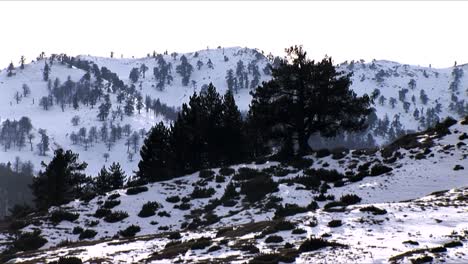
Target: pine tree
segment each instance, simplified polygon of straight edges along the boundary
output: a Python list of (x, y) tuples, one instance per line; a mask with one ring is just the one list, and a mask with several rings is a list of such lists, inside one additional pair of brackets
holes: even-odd
[(103, 194), (112, 190), (110, 187), (111, 186), (110, 179), (110, 174), (106, 168), (107, 167), (103, 166), (94, 181), (96, 191), (100, 194)]
[[(225, 79), (226, 79), (228, 89), (231, 91), (233, 91), (235, 87), (234, 88), (235, 80), (234, 73), (232, 69), (228, 69), (230, 70), (227, 70)], [(234, 91), (237, 93), (237, 90)]]
[(351, 82), (350, 78), (351, 74), (346, 75), (336, 70), (331, 59), (327, 57), (317, 63), (309, 60), (301, 47), (295, 46), (286, 50), (288, 58), (280, 62), (277, 68), (272, 71), (273, 79), (260, 86), (252, 93), (253, 97), (250, 110), (255, 121), (264, 122), (258, 120), (265, 118), (270, 124), (262, 130), (278, 129), (281, 133), (280, 138), (284, 140), (289, 137), (294, 137), (299, 148), (297, 153), (301, 155), (307, 153), (309, 149), (308, 140), (313, 133), (320, 132), (321, 136), (329, 137), (334, 136), (341, 131), (359, 131), (366, 127), (367, 116), (371, 113), (370, 104), (370, 98), (366, 95), (359, 97), (350, 89)]
[(193, 69), (192, 65), (188, 63), (188, 61), (184, 54), (180, 57), (181, 64), (176, 67), (176, 72), (180, 74), (182, 77), (182, 84), (183, 86), (187, 86), (189, 82), (191, 73), (192, 73)]
[(235, 103), (234, 97), (232, 91), (228, 90), (225, 94), (223, 100), (223, 106), (222, 129), (223, 131), (221, 135), (223, 138), (222, 142), (224, 161), (225, 165), (238, 163), (246, 158), (246, 149), (245, 145), (246, 141), (244, 137), (244, 124), (242, 119), (241, 114)]
[(125, 105), (124, 110), (125, 114), (129, 116), (133, 115), (134, 107), (134, 102), (133, 98), (128, 98)]
[(109, 168), (109, 181), (110, 185), (109, 185), (112, 190), (117, 189), (123, 188), (125, 180), (126, 180), (126, 176), (119, 163), (117, 163), (113, 162), (111, 166)]
[(144, 142), (140, 152), (141, 159), (138, 165), (138, 169), (136, 176), (143, 182), (163, 181), (174, 177), (174, 171), (172, 167), (175, 164), (172, 164), (173, 158), (172, 156), (173, 152), (170, 145), (171, 131), (161, 122), (150, 130), (147, 137)]
[(130, 70), (129, 79), (134, 83), (136, 83), (137, 82), (139, 78), (140, 72), (138, 68), (132, 68), (131, 72)]
[(20, 61), (20, 68), (23, 69), (24, 69), (24, 64), (26, 60), (24, 56), (21, 56)]
[(8, 67), (7, 70), (8, 73), (7, 76), (10, 77), (14, 75), (13, 69), (14, 71), (14, 66), (12, 62), (11, 62)]
[(49, 164), (42, 163), (44, 170), (39, 172), (37, 177), (34, 178), (31, 187), (34, 195), (37, 208), (41, 209), (45, 209), (51, 206), (58, 206), (68, 202), (79, 196), (82, 192), (83, 185), (86, 178), (82, 171), (86, 170), (87, 164), (78, 162), (78, 155), (69, 150), (65, 152), (63, 149), (56, 150), (53, 158)]
[(45, 64), (43, 71), (43, 79), (44, 81), (48, 81), (49, 80), (50, 68), (48, 64), (47, 63), (46, 61)]
[(145, 74), (146, 72), (149, 68), (144, 64), (143, 63), (140, 67), (140, 72), (142, 73), (143, 77), (144, 78), (145, 78)]

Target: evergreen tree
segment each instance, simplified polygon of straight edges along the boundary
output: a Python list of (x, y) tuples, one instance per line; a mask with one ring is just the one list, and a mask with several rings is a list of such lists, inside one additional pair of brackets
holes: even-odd
[(20, 68), (23, 69), (24, 69), (24, 64), (26, 60), (24, 56), (21, 56), (20, 61)]
[(144, 64), (143, 63), (140, 67), (140, 72), (142, 73), (143, 77), (144, 78), (145, 78), (145, 74), (146, 72), (149, 68)]
[(319, 132), (326, 137), (334, 136), (341, 131), (359, 131), (366, 127), (366, 118), (371, 113), (369, 96), (358, 97), (350, 88), (351, 83), (350, 78), (351, 74), (344, 75), (333, 66), (331, 58), (325, 58), (320, 62), (310, 61), (301, 47), (296, 46), (286, 49), (288, 57), (280, 62), (278, 68), (272, 70), (273, 79), (260, 86), (252, 93), (253, 97), (250, 110), (255, 121), (265, 118), (270, 124), (263, 130), (278, 130), (282, 133), (279, 138), (284, 140), (290, 137), (294, 137), (299, 148), (298, 153), (302, 155), (309, 151), (308, 138), (314, 133)]
[(31, 186), (35, 199), (36, 204), (38, 209), (45, 209), (51, 206), (58, 206), (68, 202), (79, 196), (82, 192), (83, 185), (85, 181), (85, 176), (82, 172), (87, 168), (87, 163), (78, 163), (78, 155), (70, 151), (63, 151), (63, 149), (56, 150), (53, 158), (49, 164), (42, 163), (44, 170), (39, 172), (38, 177), (35, 177)]
[(41, 138), (39, 144), (37, 145), (39, 152), (39, 153), (41, 156), (45, 156), (46, 153), (49, 149), (49, 138), (46, 132), (47, 131), (43, 129), (39, 129), (38, 133), (40, 134)]
[[(228, 89), (231, 91), (233, 91), (235, 87), (234, 88), (235, 80), (234, 73), (232, 69), (229, 69), (226, 73), (226, 77), (225, 77), (227, 84)], [(237, 93), (237, 90), (234, 91)]]
[(200, 60), (198, 60), (197, 63), (197, 69), (200, 70), (203, 65), (203, 62)]
[(117, 163), (113, 162), (111, 166), (109, 168), (109, 185), (112, 190), (117, 189), (123, 188), (124, 184), (126, 180), (126, 176), (119, 163)]
[(182, 84), (183, 86), (187, 86), (189, 82), (191, 73), (192, 73), (193, 69), (192, 65), (188, 63), (188, 61), (184, 54), (180, 57), (181, 64), (176, 67), (176, 72), (180, 74), (182, 77)]
[(7, 70), (8, 73), (7, 74), (8, 77), (10, 77), (14, 75), (13, 69), (14, 71), (14, 66), (12, 62), (11, 62), (8, 67)]
[(420, 99), (423, 104), (426, 105), (428, 101), (428, 97), (424, 90), (422, 88), (420, 91)]
[(94, 181), (95, 188), (98, 194), (103, 194), (112, 190), (110, 187), (111, 186), (110, 179), (110, 175), (108, 171), (105, 166), (103, 166), (97, 176)]
[(211, 59), (208, 59), (207, 65), (209, 69), (214, 69), (213, 63), (212, 63)]
[(246, 158), (247, 151), (245, 147), (246, 143), (244, 131), (244, 124), (242, 119), (241, 114), (235, 103), (234, 97), (232, 91), (228, 90), (224, 96), (223, 101), (222, 134), (218, 136), (223, 136), (221, 148), (222, 146), (223, 156), (225, 156), (223, 163), (225, 165), (238, 163)]
[(134, 83), (136, 83), (137, 82), (139, 78), (140, 72), (138, 68), (132, 68), (131, 72), (130, 70), (129, 79)]
[(47, 63), (46, 61), (45, 64), (43, 71), (43, 79), (44, 81), (48, 81), (49, 79), (50, 70), (51, 70), (48, 64)]
[(170, 143), (171, 131), (165, 127), (164, 123), (160, 122), (150, 130), (147, 137), (144, 142), (140, 152), (141, 159), (138, 165), (138, 170), (136, 175), (141, 181), (146, 182), (162, 181), (175, 177), (172, 163), (173, 159), (173, 154)]
[(128, 98), (125, 105), (124, 110), (125, 114), (129, 116), (133, 115), (134, 107), (134, 102), (133, 98)]

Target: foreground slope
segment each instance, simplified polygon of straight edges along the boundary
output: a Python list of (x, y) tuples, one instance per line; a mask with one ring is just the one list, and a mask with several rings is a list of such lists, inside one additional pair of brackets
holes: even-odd
[[(12, 263), (34, 263), (55, 260), (61, 256), (76, 256), (86, 262), (130, 263), (134, 262), (161, 263), (184, 261), (191, 262), (226, 262), (241, 263), (253, 259), (303, 263), (340, 262), (408, 262), (416, 258), (462, 263), (467, 261), (468, 225), (465, 220), (468, 216), (466, 209), (468, 200), (467, 148), (468, 118), (461, 122), (447, 121), (432, 129), (407, 136), (380, 150), (321, 152), (288, 163), (268, 162), (261, 164), (243, 164), (232, 167), (235, 171), (225, 168), (199, 172), (169, 181), (151, 184), (139, 189), (117, 190), (88, 201), (73, 201), (59, 210), (75, 214), (76, 218), (68, 221), (54, 216), (60, 208), (51, 208), (48, 215), (30, 215), (22, 232), (42, 230), (41, 236), (48, 240), (40, 250), (17, 254)], [(147, 202), (156, 202), (153, 213), (143, 210)], [(134, 232), (121, 232), (131, 225), (140, 227)], [(248, 192), (249, 183), (254, 185), (253, 191)], [(6, 232), (5, 240), (13, 239)]]

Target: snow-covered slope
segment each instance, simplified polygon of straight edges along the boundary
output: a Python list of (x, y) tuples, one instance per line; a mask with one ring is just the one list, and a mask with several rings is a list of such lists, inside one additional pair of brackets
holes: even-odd
[[(237, 171), (233, 174), (213, 168), (214, 175), (203, 172), (167, 181), (147, 185), (147, 190), (134, 195), (127, 190), (117, 190), (89, 201), (75, 201), (63, 206), (62, 210), (79, 214), (76, 220), (53, 223), (49, 217), (59, 208), (51, 208), (46, 216), (31, 216), (23, 232), (40, 229), (47, 242), (40, 251), (18, 255), (13, 263), (55, 260), (61, 256), (76, 256), (85, 261), (102, 261), (112, 263), (148, 262), (153, 263), (213, 261), (243, 263), (254, 258), (271, 259), (301, 263), (404, 262), (423, 257), (456, 263), (465, 263), (468, 259), (468, 226), (466, 222), (468, 201), (467, 146), (468, 118), (461, 122), (446, 122), (434, 129), (410, 135), (378, 151), (360, 151), (325, 153), (319, 152), (299, 162), (289, 163), (267, 162), (263, 164), (242, 164), (231, 167)], [(258, 201), (249, 203), (242, 191), (244, 182), (253, 172), (244, 168), (260, 170), (278, 183), (278, 189), (273, 189)], [(113, 212), (122, 211), (129, 215), (118, 221), (96, 215), (97, 209), (111, 206)], [(159, 203), (154, 215), (147, 217), (138, 216), (144, 204), (153, 201)], [(97, 234), (91, 239), (79, 240), (79, 232), (72, 232), (78, 227), (95, 230)], [(119, 231), (136, 224), (140, 227), (135, 238), (125, 239)], [(327, 246), (315, 248), (305, 246), (308, 238), (321, 238), (331, 243)], [(214, 189), (214, 193), (199, 198), (194, 192), (195, 188)], [(232, 183), (239, 195), (226, 194), (226, 188)], [(350, 202), (342, 197), (357, 194), (362, 200)], [(304, 176), (322, 179), (311, 189), (312, 180), (304, 180)], [(314, 199), (320, 209), (314, 210)], [(60, 244), (62, 248), (53, 248)]]
[[(131, 116), (124, 115), (114, 120), (109, 116), (104, 123), (98, 119), (98, 108), (105, 98), (101, 96), (95, 106), (80, 104), (77, 110), (71, 104), (65, 104), (63, 112), (60, 105), (54, 105), (48, 110), (44, 110), (39, 104), (40, 97), (49, 95), (47, 84), (43, 79), (45, 59), (25, 65), (25, 69), (16, 68), (13, 76), (8, 77), (6, 69), (0, 72), (0, 121), (19, 119), (24, 115), (31, 119), (35, 137), (32, 141), (33, 152), (28, 143), (20, 151), (17, 146), (6, 150), (2, 147), (0, 153), (0, 162), (14, 162), (15, 157), (20, 157), (22, 161), (32, 161), (38, 171), (41, 161), (49, 161), (53, 154), (53, 150), (62, 147), (80, 154), (80, 158), (88, 163), (87, 173), (95, 176), (103, 164), (107, 166), (113, 162), (119, 162), (129, 175), (136, 169), (139, 158), (138, 150), (143, 140), (141, 136), (135, 150), (130, 150), (126, 144), (128, 136), (124, 136), (109, 149), (103, 141), (98, 139), (86, 147), (82, 143), (72, 144), (70, 137), (72, 132), (77, 133), (80, 128), (86, 128), (88, 132), (93, 125), (99, 130), (105, 122), (108, 127), (130, 125), (133, 131), (147, 130), (158, 121), (170, 122), (161, 115), (145, 111), (145, 105), (139, 114), (136, 108)], [(352, 88), (360, 95), (366, 93), (371, 94), (377, 87), (381, 94), (375, 98), (376, 116), (382, 120), (387, 114), (389, 123), (384, 132), (377, 132), (378, 120), (373, 123), (371, 132), (379, 144), (387, 141), (395, 116), (400, 122), (394, 122), (393, 134), (398, 130), (417, 130), (434, 121), (434, 113), (441, 119), (449, 115), (457, 117), (456, 109), (449, 110), (453, 96), (448, 87), (455, 81), (454, 68), (438, 69), (404, 65), (387, 61), (377, 61), (369, 63), (357, 62), (340, 64), (340, 68), (347, 72), (354, 71)], [(138, 81), (134, 83), (136, 90), (145, 98), (148, 94), (151, 98), (176, 108), (188, 100), (193, 91), (200, 92), (203, 86), (212, 82), (220, 93), (227, 91), (226, 72), (232, 69), (236, 78), (237, 62), (242, 60), (248, 80), (253, 81), (253, 72), (248, 69), (250, 64), (256, 64), (260, 75), (259, 82), (268, 80), (272, 77), (263, 70), (269, 63), (274, 64), (274, 57), (266, 57), (254, 49), (235, 47), (199, 51), (194, 53), (161, 55), (166, 62), (172, 64), (172, 81), (161, 90), (156, 88), (157, 81), (153, 73), (153, 68), (159, 66), (157, 59), (152, 56), (137, 59), (119, 58), (107, 58), (88, 56), (78, 56), (75, 60), (85, 60), (93, 63), (99, 68), (106, 67), (128, 86), (133, 85), (128, 75), (133, 68), (140, 69), (143, 64), (148, 68), (144, 79), (141, 73)], [(62, 85), (69, 77), (75, 82), (79, 82), (86, 72), (75, 67), (69, 68), (56, 60), (51, 66), (50, 80), (60, 79)], [(187, 86), (181, 85), (182, 77), (175, 71), (183, 54), (194, 69)], [(466, 105), (468, 79), (461, 73), (458, 79), (458, 91), (453, 92), (459, 105)], [(36, 146), (40, 140), (38, 129), (46, 129), (51, 141), (50, 150), (45, 156), (39, 156)], [(250, 88), (239, 89), (235, 97), (240, 110), (247, 111), (251, 99)], [(111, 112), (119, 108), (124, 109), (126, 97), (121, 104), (117, 99), (117, 93), (111, 92), (110, 83), (104, 79), (102, 90), (106, 95), (109, 91), (112, 105)], [(24, 97), (17, 103), (15, 99), (17, 92), (21, 95), (23, 83), (31, 88), (31, 94)], [(403, 89), (408, 89), (404, 99), (407, 103), (408, 111), (404, 111), (403, 102), (399, 100), (399, 92)], [(427, 103), (421, 102), (420, 95), (423, 88), (428, 97)], [(80, 118), (79, 124), (75, 126), (70, 121), (75, 115)], [(425, 121), (413, 116), (416, 108)], [(395, 98), (396, 103), (394, 108), (389, 104), (390, 98)], [(463, 73), (468, 66), (464, 65), (456, 68)], [(409, 83), (413, 78), (416, 84), (409, 89)], [(197, 62), (202, 61), (202, 66), (198, 70)], [(212, 62), (213, 68), (208, 67), (208, 61)], [(381, 95), (386, 98), (380, 105)], [(110, 154), (107, 162), (104, 153)], [(95, 81), (95, 76), (91, 76), (91, 81)], [(427, 111), (435, 108), (439, 111)], [(413, 103), (412, 95), (416, 96)], [(427, 113), (431, 114), (428, 119)]]

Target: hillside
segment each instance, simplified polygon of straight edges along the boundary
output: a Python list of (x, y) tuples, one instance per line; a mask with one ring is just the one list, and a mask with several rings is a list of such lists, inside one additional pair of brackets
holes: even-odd
[[(146, 131), (157, 122), (163, 120), (167, 123), (176, 116), (177, 108), (188, 101), (193, 92), (200, 92), (206, 84), (213, 83), (221, 94), (228, 90), (226, 78), (228, 70), (233, 70), (233, 89), (237, 90), (235, 98), (239, 108), (247, 112), (251, 97), (248, 92), (257, 84), (272, 78), (265, 69), (268, 64), (275, 65), (275, 56), (264, 57), (258, 50), (235, 47), (213, 49), (184, 54), (153, 54), (148, 57), (135, 59), (121, 58), (107, 58), (88, 56), (69, 57), (62, 55), (53, 55), (25, 65), (24, 69), (15, 67), (10, 78), (7, 68), (0, 73), (0, 119), (2, 126), (0, 161), (14, 163), (15, 157), (20, 157), (22, 161), (32, 161), (36, 171), (40, 169), (40, 162), (50, 160), (54, 149), (61, 147), (79, 153), (88, 163), (87, 173), (95, 176), (103, 165), (119, 162), (129, 175), (136, 169), (139, 158), (138, 151)], [(466, 65), (444, 69), (437, 69), (399, 64), (395, 62), (383, 61), (369, 62), (355, 61), (338, 65), (344, 72), (354, 72), (352, 88), (358, 95), (375, 93), (375, 113), (371, 118), (370, 130), (331, 142), (322, 143), (314, 138), (311, 143), (314, 148), (341, 146), (353, 148), (366, 147), (375, 143), (382, 144), (403, 134), (407, 130), (418, 131), (430, 126), (447, 116), (462, 117), (467, 111), (467, 80), (463, 73), (466, 69)], [(5, 129), (4, 120), (19, 120), (23, 115), (31, 119), (33, 138), (20, 140), (18, 131)], [(194, 69), (185, 87), (182, 83), (182, 75), (177, 72), (183, 55)], [(45, 129), (49, 139), (49, 151), (40, 156), (37, 145), (42, 140), (39, 129)], [(109, 115), (102, 119), (98, 118), (99, 108), (104, 102), (109, 94)], [(44, 80), (45, 63), (50, 67), (49, 82)], [(137, 69), (136, 81), (130, 79), (131, 69)], [(39, 104), (44, 97), (49, 100), (47, 109)], [(29, 86), (30, 94), (24, 94), (23, 84)], [(102, 134), (104, 123), (107, 130)], [(423, 89), (426, 96), (420, 96)], [(241, 60), (243, 67), (237, 66)], [(77, 116), (75, 124), (71, 120)]]
[[(468, 118), (461, 121), (448, 120), (434, 128), (406, 136), (379, 150), (329, 151), (322, 150), (289, 163), (266, 161), (204, 171), (167, 181), (112, 192), (84, 201), (77, 200), (59, 208), (50, 208), (47, 215), (32, 215), (16, 225), (23, 233), (41, 229), (40, 236), (46, 239), (38, 251), (18, 253), (12, 263), (33, 263), (56, 260), (61, 256), (76, 256), (85, 262), (118, 263), (162, 263), (184, 261), (193, 263), (220, 262), (245, 263), (263, 263), (294, 262), (298, 263), (401, 262), (433, 260), (455, 263), (467, 262), (468, 231), (466, 206), (468, 193), (467, 160)], [(14, 238), (7, 233), (3, 233), (5, 242)], [(136, 226), (124, 232), (131, 224)]]

